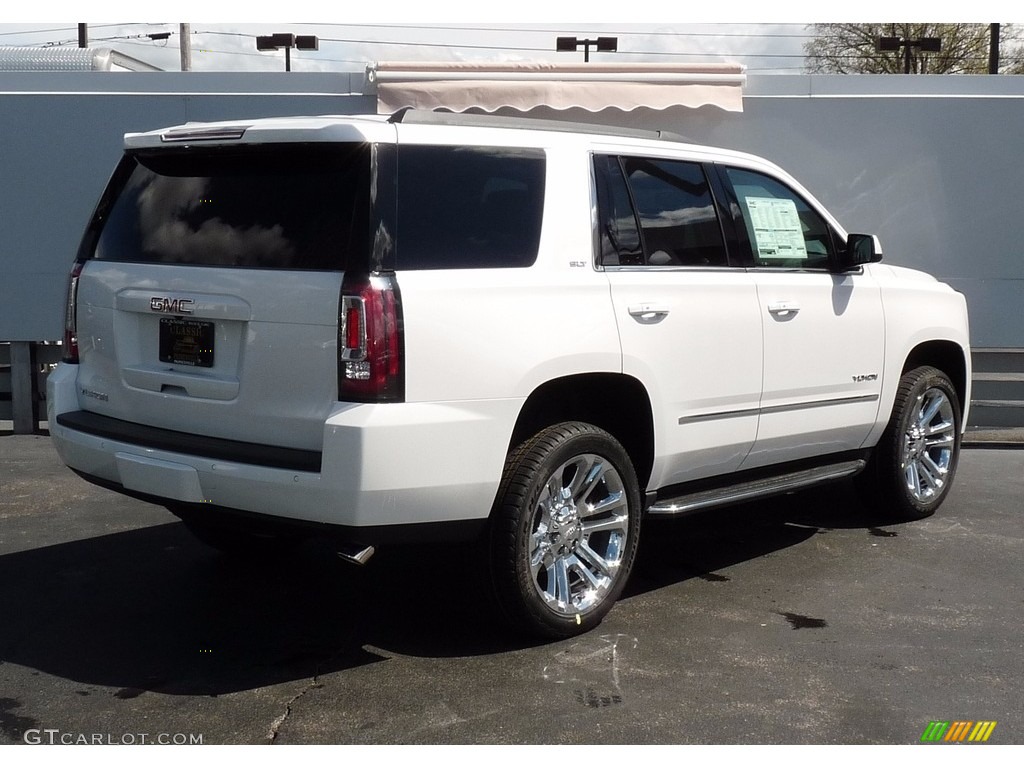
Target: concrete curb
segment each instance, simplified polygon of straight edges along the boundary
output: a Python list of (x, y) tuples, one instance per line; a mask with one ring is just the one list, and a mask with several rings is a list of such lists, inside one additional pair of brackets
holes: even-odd
[(962, 439), (962, 445), (966, 447), (989, 447), (1024, 448), (1024, 428), (1017, 427), (1013, 428), (982, 428), (974, 427), (967, 430)]

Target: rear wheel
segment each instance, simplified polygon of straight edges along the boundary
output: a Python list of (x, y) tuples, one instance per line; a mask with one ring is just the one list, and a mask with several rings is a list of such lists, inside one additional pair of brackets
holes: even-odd
[(861, 487), (870, 503), (893, 518), (907, 520), (925, 517), (932, 514), (943, 502), (950, 489), (959, 459), (961, 409), (956, 391), (951, 380), (941, 371), (929, 365), (908, 371), (901, 379), (896, 396), (892, 417), (875, 451), (868, 468), (860, 477)]
[(609, 433), (583, 422), (566, 422), (545, 429), (512, 451), (508, 459), (492, 516), (490, 562), (497, 600), (512, 621), (532, 633), (548, 637), (565, 637), (585, 632), (599, 624), (621, 594), (635, 558), (639, 538), (640, 498), (634, 468), (624, 449)]

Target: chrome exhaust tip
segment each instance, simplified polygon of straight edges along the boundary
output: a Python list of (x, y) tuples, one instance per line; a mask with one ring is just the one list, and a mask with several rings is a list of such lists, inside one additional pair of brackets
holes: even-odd
[(343, 560), (352, 564), (361, 566), (366, 564), (375, 553), (375, 547), (371, 545), (361, 549), (356, 546), (336, 546), (337, 555)]

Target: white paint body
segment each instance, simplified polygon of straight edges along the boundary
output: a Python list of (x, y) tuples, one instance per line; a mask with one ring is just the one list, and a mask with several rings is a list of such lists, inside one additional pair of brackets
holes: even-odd
[[(516, 420), (531, 393), (552, 379), (589, 373), (625, 374), (641, 382), (652, 404), (656, 453), (651, 476), (639, 480), (651, 491), (692, 480), (875, 445), (889, 418), (901, 370), (910, 351), (921, 342), (947, 340), (964, 350), (967, 377), (963, 421), (969, 399), (970, 364), (966, 307), (962, 296), (926, 275), (873, 263), (847, 275), (735, 268), (601, 269), (595, 259), (595, 196), (590, 165), (593, 152), (616, 153), (724, 163), (768, 173), (802, 194), (845, 238), (845, 232), (797, 182), (773, 165), (753, 156), (701, 147), (638, 139), (517, 129), (388, 124), (379, 118), (336, 118), (254, 120), (237, 142), (364, 141), (386, 143), (537, 147), (546, 153), (547, 175), (542, 232), (537, 260), (532, 268), (398, 271), (405, 331), (405, 403), (361, 404), (337, 402), (337, 313), (341, 273), (304, 273), (87, 262), (78, 286), (79, 365), (62, 364), (49, 378), (47, 407), (51, 435), (64, 463), (86, 474), (170, 501), (200, 502), (288, 518), (358, 527), (480, 519), (490, 514)], [(57, 423), (58, 415), (80, 409), (147, 426), (211, 437), (323, 453), (319, 473), (272, 468), (146, 448), (69, 429)], [(155, 364), (151, 344), (158, 319), (145, 302), (154, 291), (193, 299), (198, 317), (216, 318), (217, 365), (199, 373)], [(128, 147), (159, 146), (160, 132), (127, 136)], [(783, 302), (799, 306), (794, 317), (781, 319), (769, 308)], [(630, 311), (640, 304), (667, 313), (642, 319)]]

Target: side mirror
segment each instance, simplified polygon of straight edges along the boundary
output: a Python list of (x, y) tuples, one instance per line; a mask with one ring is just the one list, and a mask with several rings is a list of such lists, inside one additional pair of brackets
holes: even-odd
[(864, 264), (881, 261), (883, 255), (881, 246), (877, 236), (864, 234), (849, 234), (847, 240), (845, 251), (840, 254), (840, 265), (843, 270), (852, 269)]

